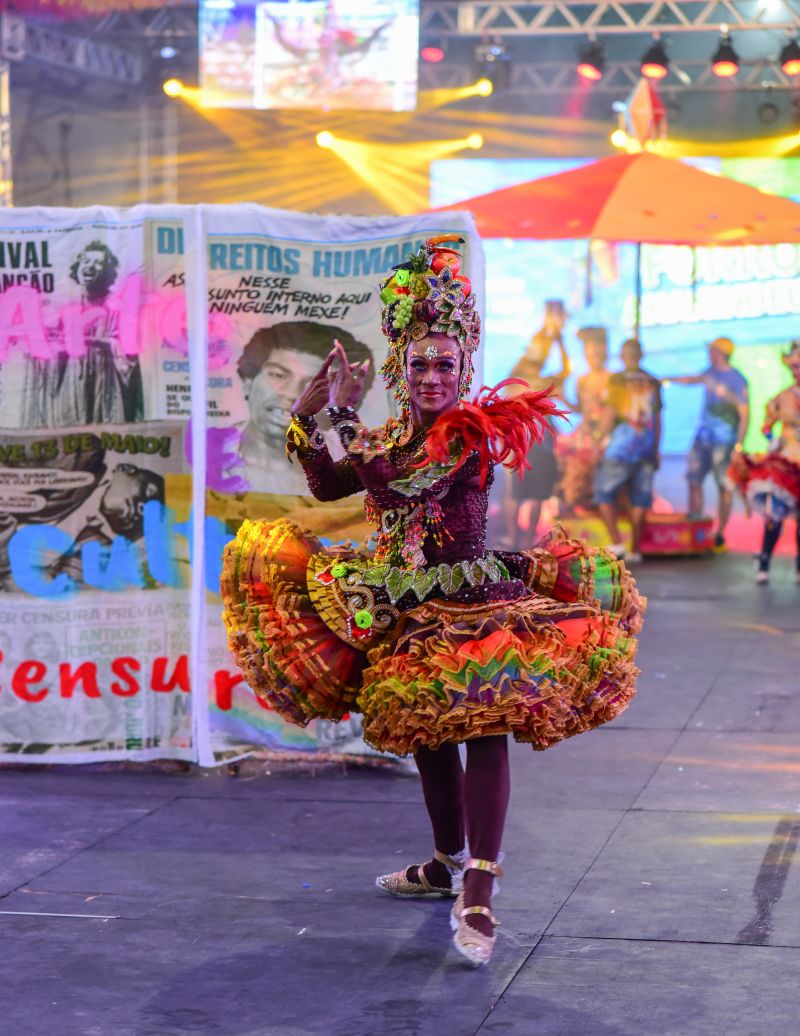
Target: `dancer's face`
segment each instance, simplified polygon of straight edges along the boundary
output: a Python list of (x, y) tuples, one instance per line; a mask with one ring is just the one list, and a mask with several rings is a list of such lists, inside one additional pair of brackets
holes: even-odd
[(586, 360), (590, 371), (596, 373), (604, 370), (607, 359), (607, 349), (601, 342), (590, 340), (586, 342), (584, 351)]
[(438, 415), (454, 408), (458, 402), (459, 382), (462, 360), (461, 351), (455, 339), (435, 333), (419, 341), (412, 342), (406, 351), (406, 374), (412, 411), (417, 417), (428, 420), (435, 419)]

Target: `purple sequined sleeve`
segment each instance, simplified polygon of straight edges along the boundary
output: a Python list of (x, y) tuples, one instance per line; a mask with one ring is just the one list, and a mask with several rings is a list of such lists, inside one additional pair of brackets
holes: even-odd
[(364, 488), (350, 460), (346, 458), (338, 461), (333, 460), (313, 417), (305, 416), (295, 416), (287, 434), (287, 452), (295, 453), (304, 471), (309, 490), (315, 498), (321, 501), (333, 501), (361, 492)]
[[(409, 500), (424, 501), (432, 496), (440, 496), (446, 483), (451, 484), (474, 474), (470, 462), (451, 475), (445, 475), (434, 484), (411, 494), (403, 494), (391, 488), (389, 484), (409, 474), (404, 466), (396, 464), (385, 455), (377, 455), (368, 457), (350, 456), (351, 464), (362, 485), (381, 508), (396, 508), (408, 504)], [(361, 426), (357, 413), (353, 408), (330, 408), (326, 411), (345, 448), (355, 439)], [(399, 447), (396, 451), (399, 457), (403, 457), (403, 449)]]

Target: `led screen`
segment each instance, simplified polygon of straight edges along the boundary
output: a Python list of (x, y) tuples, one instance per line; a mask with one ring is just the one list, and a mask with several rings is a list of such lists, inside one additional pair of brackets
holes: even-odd
[[(682, 454), (689, 449), (701, 404), (702, 389), (668, 384), (670, 377), (700, 372), (707, 363), (706, 344), (719, 335), (731, 336), (737, 346), (733, 363), (750, 381), (753, 418), (747, 444), (751, 448), (765, 447), (759, 431), (764, 402), (792, 381), (779, 357), (789, 341), (800, 336), (800, 245), (787, 244), (761, 247), (698, 249), (658, 246), (642, 248), (642, 314), (640, 335), (645, 351), (644, 367), (665, 380), (663, 453)], [(567, 311), (566, 343), (575, 375), (585, 370), (578, 330), (591, 326), (606, 327), (613, 367), (618, 368), (619, 347), (634, 328), (636, 246), (594, 243), (590, 261), (587, 241), (486, 240), (487, 287), (484, 381), (489, 385), (507, 376), (543, 322), (546, 300), (562, 300)], [(575, 168), (592, 160), (534, 159), (530, 160), (454, 159), (431, 164), (432, 206), (451, 204), (475, 195)], [(800, 159), (697, 159), (699, 166), (789, 197), (800, 197)], [(549, 370), (555, 369), (556, 356), (550, 355)]]
[(368, 109), (394, 111), (411, 110), (416, 106), (419, 0), (262, 0), (202, 0), (200, 7), (200, 66), (203, 103), (208, 106), (268, 109)]

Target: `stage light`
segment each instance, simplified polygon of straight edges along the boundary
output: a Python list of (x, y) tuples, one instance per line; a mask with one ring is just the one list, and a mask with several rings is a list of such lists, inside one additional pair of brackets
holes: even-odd
[(511, 75), (511, 60), (506, 48), (497, 37), (490, 40), (485, 39), (474, 48), (475, 69), (479, 77), (484, 78), (491, 82), (493, 89), (500, 92), (509, 88)]
[(161, 47), (159, 53), (160, 57), (165, 60), (169, 60), (177, 56), (177, 52), (176, 48), (170, 45), (165, 45)]
[(429, 63), (438, 63), (445, 59), (445, 53), (439, 46), (427, 46), (421, 49), (420, 55), (423, 60)]
[(171, 98), (178, 98), (184, 95), (185, 89), (184, 85), (179, 79), (171, 78), (164, 82), (162, 88), (165, 94)]
[(610, 141), (614, 147), (622, 149), (626, 148), (628, 141), (628, 134), (623, 129), (619, 128), (611, 132)]
[(605, 55), (601, 44), (595, 40), (591, 40), (580, 48), (577, 72), (582, 79), (589, 81), (598, 81), (602, 78), (605, 66)]
[(489, 78), (483, 77), (478, 79), (474, 85), (474, 93), (480, 96), (487, 97), (492, 95), (494, 88), (492, 81)]
[(332, 147), (335, 140), (334, 136), (331, 132), (326, 130), (317, 133), (315, 138), (318, 146), (322, 148), (328, 149)]
[(643, 76), (650, 79), (659, 80), (664, 78), (668, 74), (669, 66), (669, 58), (663, 45), (660, 40), (655, 39), (642, 57), (640, 70)]
[(724, 33), (712, 58), (712, 71), (718, 78), (731, 78), (737, 75), (740, 67), (738, 56), (733, 46), (729, 35)]
[(467, 138), (467, 146), (474, 150), (479, 150), (483, 147), (484, 141), (483, 136), (478, 132), (470, 134)]
[(800, 46), (796, 37), (792, 37), (786, 40), (780, 54), (781, 69), (785, 75), (792, 77), (800, 75)]

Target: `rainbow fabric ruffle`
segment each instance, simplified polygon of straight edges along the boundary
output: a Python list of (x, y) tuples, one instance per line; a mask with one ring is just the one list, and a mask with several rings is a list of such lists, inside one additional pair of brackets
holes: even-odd
[(316, 571), (322, 547), (316, 539), (285, 518), (275, 522), (246, 522), (225, 550), (222, 589), (230, 645), (246, 679), (257, 695), (287, 719), (302, 726), (317, 716), (337, 720), (351, 710), (363, 713), (365, 741), (381, 750), (403, 755), (422, 746), (435, 748), (445, 742), (507, 733), (539, 750), (613, 719), (634, 696), (636, 639), (645, 605), (624, 565), (610, 554), (556, 533), (532, 551), (506, 557), (527, 573), (528, 593), (517, 580), (505, 585), (518, 588), (508, 599), (464, 604), (440, 596), (403, 609), (395, 626), (365, 651), (343, 641), (315, 609), (307, 584), (307, 571)]
[(800, 466), (779, 453), (753, 455), (735, 452), (729, 471), (729, 475), (755, 511), (767, 517), (780, 519), (797, 513), (800, 508)]

